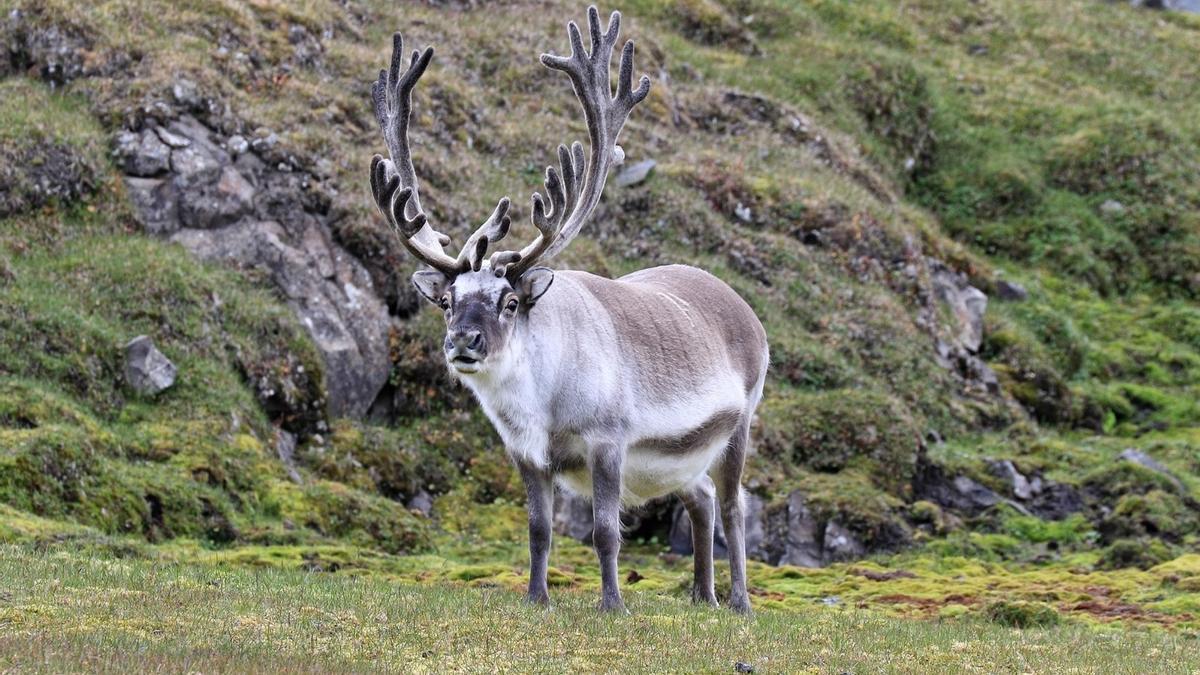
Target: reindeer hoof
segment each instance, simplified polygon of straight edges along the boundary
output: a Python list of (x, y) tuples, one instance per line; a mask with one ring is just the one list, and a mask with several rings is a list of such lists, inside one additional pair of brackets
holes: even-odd
[(608, 599), (602, 599), (598, 607), (600, 612), (621, 615), (629, 615), (629, 612), (624, 605), (623, 601), (619, 598), (614, 600)]
[(730, 609), (739, 614), (748, 618), (753, 616), (753, 612), (748, 599), (743, 598), (736, 600), (731, 600), (730, 605)]

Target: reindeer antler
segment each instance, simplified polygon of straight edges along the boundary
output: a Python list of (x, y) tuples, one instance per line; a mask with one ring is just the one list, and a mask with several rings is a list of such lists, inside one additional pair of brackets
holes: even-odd
[(533, 194), (531, 219), (540, 236), (519, 252), (506, 251), (493, 254), (490, 265), (498, 276), (506, 275), (515, 278), (539, 262), (550, 258), (564, 249), (577, 234), (598, 203), (611, 165), (623, 160), (623, 152), (615, 142), (632, 109), (649, 95), (650, 79), (643, 75), (636, 90), (632, 90), (634, 43), (626, 40), (622, 52), (616, 95), (612, 94), (609, 70), (613, 49), (619, 35), (621, 14), (613, 11), (605, 33), (601, 33), (598, 9), (592, 5), (588, 10), (591, 52), (585, 52), (578, 26), (573, 22), (567, 24), (572, 53), (568, 58), (544, 53), (540, 60), (546, 67), (567, 73), (583, 109), (589, 133), (590, 156), (585, 168), (583, 146), (576, 141), (570, 150), (560, 144), (558, 150), (560, 169), (547, 168), (544, 186), (550, 201), (550, 209), (547, 213), (544, 197), (537, 193)]
[[(560, 170), (548, 167), (544, 184), (550, 204), (537, 192), (532, 197), (531, 219), (540, 236), (520, 251), (499, 251), (490, 257), (490, 268), (499, 276), (519, 277), (524, 271), (562, 251), (578, 233), (600, 199), (611, 165), (624, 159), (616, 140), (633, 107), (646, 98), (651, 81), (643, 75), (636, 90), (632, 90), (634, 42), (624, 43), (616, 95), (612, 96), (609, 66), (620, 28), (621, 13), (613, 11), (606, 31), (601, 34), (598, 11), (594, 5), (587, 10), (592, 44), (590, 53), (585, 51), (578, 26), (570, 21), (568, 30), (572, 51), (570, 58), (543, 53), (540, 60), (546, 67), (567, 73), (582, 106), (589, 133), (590, 156), (586, 163), (582, 145), (577, 142), (570, 147), (558, 146)], [(394, 34), (391, 67), (381, 72), (371, 91), (376, 113), (391, 159), (374, 156), (370, 173), (374, 200), (406, 248), (420, 260), (450, 277), (470, 269), (480, 271), (488, 246), (504, 237), (510, 228), (508, 197), (501, 199), (489, 219), (475, 231), (455, 258), (444, 251), (451, 238), (432, 229), (420, 205), (417, 181), (408, 146), (408, 129), (411, 111), (411, 92), (432, 59), (433, 48), (412, 52), (408, 68), (400, 73), (404, 53), (401, 33)]]
[(442, 247), (450, 245), (450, 238), (430, 227), (421, 208), (417, 180), (408, 145), (408, 130), (411, 113), (411, 94), (417, 82), (424, 73), (433, 55), (432, 47), (412, 52), (408, 68), (401, 74), (404, 51), (402, 35), (398, 32), (393, 35), (393, 52), (389, 69), (380, 71), (378, 80), (373, 84), (372, 95), (376, 115), (391, 156), (390, 161), (375, 154), (371, 168), (371, 186), (376, 203), (407, 249), (420, 260), (447, 275), (455, 275), (469, 269), (480, 269), (487, 244), (502, 238), (507, 232), (510, 222), (507, 212), (509, 201), (507, 197), (501, 200), (490, 218), (473, 234), (457, 257), (450, 257)]

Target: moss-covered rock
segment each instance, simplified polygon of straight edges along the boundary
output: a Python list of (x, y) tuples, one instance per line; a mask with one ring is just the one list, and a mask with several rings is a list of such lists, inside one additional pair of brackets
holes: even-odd
[(402, 504), (329, 481), (320, 481), (302, 486), (281, 482), (274, 483), (269, 497), (277, 506), (279, 515), (294, 526), (307, 527), (327, 537), (339, 539), (356, 545), (376, 548), (391, 553), (409, 553), (421, 551), (428, 545), (427, 524), (407, 510)]
[(1112, 543), (1101, 552), (1097, 565), (1100, 569), (1119, 569), (1128, 568), (1149, 569), (1172, 559), (1173, 555), (1168, 547), (1159, 541), (1146, 539), (1122, 539)]
[(766, 401), (764, 405), (764, 451), (820, 472), (838, 472), (852, 465), (863, 467), (883, 484), (899, 488), (912, 476), (921, 439), (919, 423), (905, 406), (886, 394), (862, 389), (840, 389), (832, 391), (794, 394)]
[(1052, 607), (1043, 603), (1019, 601), (996, 601), (986, 606), (983, 610), (983, 615), (989, 620), (995, 623), (1016, 628), (1024, 628), (1052, 626), (1061, 622), (1061, 618), (1057, 611)]

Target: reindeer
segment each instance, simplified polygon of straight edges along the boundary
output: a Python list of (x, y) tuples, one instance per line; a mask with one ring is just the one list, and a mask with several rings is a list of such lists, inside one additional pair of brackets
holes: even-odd
[(703, 270), (678, 264), (646, 269), (612, 280), (581, 271), (554, 271), (541, 265), (566, 248), (598, 204), (611, 166), (624, 160), (616, 139), (632, 109), (647, 97), (651, 81), (643, 75), (632, 89), (634, 44), (624, 42), (615, 97), (611, 90), (609, 67), (622, 16), (614, 11), (603, 33), (596, 7), (587, 10), (592, 49), (585, 51), (577, 24), (568, 23), (571, 56), (541, 55), (543, 66), (566, 73), (582, 106), (590, 140), (587, 158), (580, 143), (558, 147), (559, 168), (546, 169), (545, 196), (533, 193), (531, 221), (540, 234), (521, 250), (486, 251), (509, 231), (508, 198), (504, 198), (453, 258), (445, 250), (451, 239), (433, 229), (421, 207), (407, 136), (413, 88), (428, 66), (434, 50), (413, 51), (405, 69), (402, 36), (395, 33), (390, 69), (380, 72), (371, 94), (391, 160), (375, 155), (370, 169), (374, 200), (403, 246), (427, 267), (411, 277), (419, 294), (443, 311), (447, 328), (443, 349), (450, 372), (474, 394), (502, 440), (527, 490), (530, 561), (528, 601), (548, 605), (547, 571), (555, 484), (593, 500), (593, 542), (602, 570), (601, 610), (624, 610), (616, 564), (621, 541), (619, 510), (676, 493), (691, 517), (695, 561), (693, 600), (714, 606), (713, 539), (717, 499), (727, 539), (732, 581), (731, 608), (749, 613), (745, 568), (743, 466), (748, 450), (751, 419), (762, 396), (768, 361), (766, 333), (752, 309), (729, 286)]

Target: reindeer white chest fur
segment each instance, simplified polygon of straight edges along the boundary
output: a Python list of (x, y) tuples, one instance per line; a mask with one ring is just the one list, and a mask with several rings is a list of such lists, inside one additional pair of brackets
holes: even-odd
[(403, 73), (403, 43), (396, 33), (390, 69), (381, 72), (371, 94), (392, 160), (374, 157), (370, 180), (375, 201), (406, 248), (430, 267), (412, 276), (418, 292), (444, 311), (448, 330), (443, 350), (452, 373), (473, 392), (500, 435), (526, 486), (530, 537), (530, 601), (548, 603), (547, 575), (554, 482), (593, 499), (593, 539), (601, 564), (601, 609), (623, 608), (617, 577), (621, 508), (672, 494), (680, 496), (691, 517), (695, 555), (694, 600), (716, 605), (712, 569), (713, 526), (718, 499), (730, 555), (732, 608), (748, 613), (741, 476), (749, 444), (750, 423), (762, 395), (768, 360), (766, 334), (751, 308), (728, 286), (703, 270), (679, 265), (652, 268), (612, 280), (577, 271), (555, 271), (535, 265), (556, 255), (576, 236), (600, 199), (610, 166), (624, 155), (615, 142), (630, 112), (650, 91), (647, 77), (633, 90), (633, 43), (624, 44), (615, 96), (608, 69), (619, 32), (620, 14), (614, 12), (604, 33), (595, 6), (588, 11), (591, 51), (585, 51), (577, 25), (568, 24), (572, 56), (542, 55), (543, 65), (567, 73), (584, 110), (591, 144), (586, 159), (582, 145), (559, 146), (559, 168), (546, 169), (545, 196), (534, 194), (531, 216), (540, 236), (519, 251), (498, 251), (485, 259), (489, 246), (503, 239), (509, 230), (508, 198), (501, 199), (490, 218), (472, 234), (456, 257), (445, 253), (450, 238), (432, 229), (422, 211), (407, 139), (412, 89), (429, 64), (433, 49), (413, 53)]

